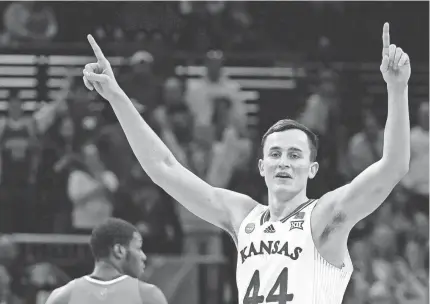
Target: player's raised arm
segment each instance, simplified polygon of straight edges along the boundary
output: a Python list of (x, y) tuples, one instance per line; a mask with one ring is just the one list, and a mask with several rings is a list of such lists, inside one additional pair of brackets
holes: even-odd
[(194, 214), (211, 223), (232, 233), (238, 228), (242, 219), (256, 204), (250, 197), (233, 192), (213, 187), (193, 174), (181, 165), (162, 141), (142, 118), (130, 100), (117, 83), (109, 63), (91, 35), (87, 37), (97, 59), (96, 63), (86, 64), (84, 71), (84, 82), (88, 89), (94, 89), (110, 103), (140, 164), (152, 180)]
[(408, 99), (408, 82), (411, 72), (409, 57), (402, 49), (390, 43), (389, 24), (385, 23), (383, 27), (383, 35), (382, 62), (380, 68), (383, 78), (386, 83), (388, 96), (388, 113), (384, 135), (383, 155), (381, 159), (370, 166), (360, 174), (349, 184), (330, 193), (335, 203), (335, 213), (341, 214), (348, 229), (352, 228), (356, 223), (376, 210), (393, 189), (408, 172), (410, 156), (410, 129)]

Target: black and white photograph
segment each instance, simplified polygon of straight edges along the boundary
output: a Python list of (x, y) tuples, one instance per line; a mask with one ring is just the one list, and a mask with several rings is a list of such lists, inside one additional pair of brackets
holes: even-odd
[(0, 1), (0, 304), (429, 304), (429, 1)]

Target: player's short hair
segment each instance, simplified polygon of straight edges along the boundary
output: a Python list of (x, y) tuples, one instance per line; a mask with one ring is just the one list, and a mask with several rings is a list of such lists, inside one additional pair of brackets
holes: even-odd
[(126, 221), (116, 218), (109, 218), (104, 222), (95, 227), (92, 232), (90, 241), (90, 245), (94, 258), (97, 260), (108, 257), (114, 245), (119, 244), (127, 247), (132, 239), (135, 232), (138, 232), (136, 227)]
[(280, 120), (270, 127), (262, 137), (261, 146), (261, 152), (264, 156), (263, 151), (264, 147), (267, 137), (272, 133), (295, 129), (303, 131), (307, 135), (311, 152), (310, 157), (310, 161), (315, 161), (317, 157), (318, 147), (318, 139), (317, 135), (310, 130), (310, 129), (305, 126), (294, 120), (287, 119)]

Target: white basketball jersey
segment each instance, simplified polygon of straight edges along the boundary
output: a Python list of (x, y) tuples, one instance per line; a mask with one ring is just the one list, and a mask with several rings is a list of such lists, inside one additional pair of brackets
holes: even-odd
[(269, 211), (267, 206), (259, 205), (253, 209), (241, 224), (238, 236), (237, 282), (239, 295), (239, 304), (277, 303), (282, 304), (341, 304), (347, 286), (353, 270), (353, 266), (348, 254), (341, 269), (330, 264), (320, 255), (315, 246), (312, 238), (310, 220), (312, 211), (317, 200), (310, 200), (300, 206), (288, 216), (279, 221), (269, 222)]

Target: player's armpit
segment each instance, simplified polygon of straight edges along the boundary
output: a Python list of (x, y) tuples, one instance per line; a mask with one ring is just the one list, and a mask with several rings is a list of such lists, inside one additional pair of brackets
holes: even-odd
[(331, 193), (331, 204), (333, 204), (331, 214), (332, 218), (341, 216), (344, 219), (342, 224), (347, 226), (344, 228), (352, 229), (355, 224), (375, 211), (385, 200), (394, 188), (406, 174), (407, 170), (400, 169), (383, 158), (381, 160), (371, 165), (360, 174), (350, 183), (342, 187), (335, 190)]
[(258, 203), (248, 196), (235, 192), (224, 189), (213, 187), (181, 165), (177, 160), (172, 160), (172, 163), (166, 164), (162, 164), (150, 175), (155, 183), (165, 190), (171, 196), (191, 212), (202, 219), (219, 227), (225, 230), (234, 236), (242, 221), (246, 216)]
[(402, 171), (398, 171), (381, 160), (373, 164), (365, 170), (350, 183), (333, 191), (327, 193), (320, 198), (312, 213), (312, 233), (316, 247), (321, 255), (332, 264), (340, 267), (345, 263), (347, 256), (347, 241), (351, 230), (358, 222), (376, 210), (388, 196), (397, 183), (400, 181), (403, 175)]
[(168, 303), (166, 298), (161, 289), (154, 285), (145, 283), (144, 282), (140, 282), (139, 286), (139, 290), (142, 301), (143, 304), (166, 304)]

